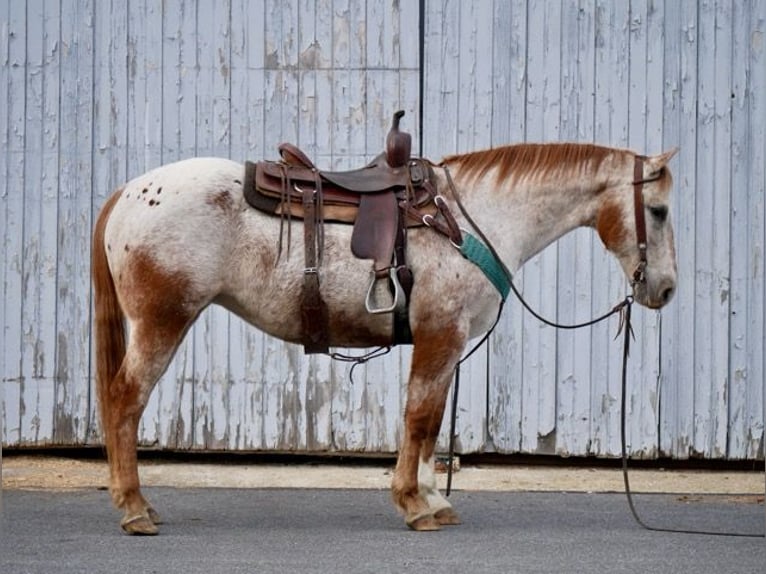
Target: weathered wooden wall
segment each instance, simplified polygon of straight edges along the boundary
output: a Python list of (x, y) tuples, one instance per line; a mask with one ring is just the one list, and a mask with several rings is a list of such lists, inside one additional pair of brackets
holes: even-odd
[[(2, 439), (5, 446), (87, 444), (99, 442), (91, 368), (89, 238), (92, 222), (105, 198), (118, 184), (156, 165), (199, 154), (239, 158), (274, 157), (279, 141), (296, 141), (324, 166), (356, 166), (379, 151), (392, 110), (406, 109), (405, 124), (429, 157), (517, 141), (591, 140), (652, 153), (678, 145), (682, 149), (672, 165), (676, 183), (674, 206), (680, 281), (675, 301), (660, 313), (638, 310), (629, 391), (630, 449), (633, 455), (749, 459), (763, 456), (764, 306), (766, 64), (764, 57), (766, 3), (753, 0), (737, 2), (564, 0), (425, 1), (424, 68), (419, 66), (419, 7), (417, 2), (330, 0), (192, 1), (0, 0), (0, 99), (8, 104), (0, 116), (0, 224), (2, 228), (0, 366), (3, 384)], [(352, 385), (347, 364), (302, 355), (301, 348), (276, 342), (219, 309), (210, 309), (191, 332), (153, 396), (141, 425), (141, 442), (163, 448), (305, 450), (388, 452), (396, 450), (409, 348), (357, 368)], [(489, 451), (576, 455), (615, 455), (619, 450), (619, 344), (613, 341), (615, 323), (574, 334), (543, 327), (511, 300), (492, 343), (469, 362), (463, 376), (459, 414), (460, 448), (465, 452)], [(519, 277), (525, 295), (546, 314), (566, 321), (586, 318), (613, 305), (628, 289), (620, 272), (592, 233), (579, 230), (529, 263)], [(423, 133), (418, 135), (421, 79), (423, 83)]]

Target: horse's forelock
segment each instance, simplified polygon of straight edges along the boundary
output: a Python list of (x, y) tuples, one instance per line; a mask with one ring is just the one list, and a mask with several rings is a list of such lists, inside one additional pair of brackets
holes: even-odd
[(444, 163), (458, 172), (458, 177), (470, 179), (481, 178), (494, 168), (497, 182), (502, 181), (511, 176), (518, 180), (529, 176), (543, 177), (558, 176), (563, 178), (597, 173), (607, 158), (619, 150), (591, 144), (569, 143), (550, 143), (546, 144), (517, 144), (462, 154), (451, 155), (444, 159)]

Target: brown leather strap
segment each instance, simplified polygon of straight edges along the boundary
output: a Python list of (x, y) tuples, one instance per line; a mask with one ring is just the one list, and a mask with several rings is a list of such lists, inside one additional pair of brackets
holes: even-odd
[(320, 287), (318, 262), (319, 258), (317, 251), (319, 227), (317, 219), (317, 196), (321, 196), (321, 185), (318, 181), (315, 190), (304, 190), (303, 194), (304, 224), (304, 254), (305, 262), (302, 292), (301, 314), (304, 350), (306, 354), (317, 353), (327, 353), (329, 349), (327, 323), (328, 323), (326, 306), (321, 296)]
[(406, 304), (402, 307), (394, 311), (393, 342), (394, 345), (412, 343), (412, 335), (409, 322), (409, 305), (411, 293), (414, 281), (412, 271), (407, 265), (406, 261), (407, 229), (404, 223), (405, 216), (402, 212), (399, 218), (394, 253), (394, 262), (396, 270), (397, 278), (404, 292), (406, 300)]
[(643, 195), (643, 185), (644, 181), (643, 172), (643, 156), (636, 155), (635, 159), (634, 168), (633, 184), (634, 190), (634, 207), (636, 227), (636, 236), (639, 253), (639, 263), (633, 278), (635, 282), (643, 282), (645, 279), (644, 274), (647, 263), (647, 236)]

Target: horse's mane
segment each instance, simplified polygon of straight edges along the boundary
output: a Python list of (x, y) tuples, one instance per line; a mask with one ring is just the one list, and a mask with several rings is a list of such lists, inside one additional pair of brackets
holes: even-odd
[(461, 178), (480, 178), (493, 168), (497, 169), (496, 177), (498, 181), (503, 180), (513, 174), (517, 179), (529, 174), (550, 175), (554, 173), (564, 176), (584, 173), (586, 169), (591, 173), (596, 172), (607, 158), (618, 150), (592, 144), (570, 143), (549, 143), (545, 144), (516, 144), (467, 153), (451, 155), (443, 159), (444, 163), (459, 170)]

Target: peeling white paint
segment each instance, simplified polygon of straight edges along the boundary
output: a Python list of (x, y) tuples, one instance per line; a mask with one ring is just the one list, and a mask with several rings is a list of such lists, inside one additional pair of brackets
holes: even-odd
[[(98, 208), (117, 185), (156, 165), (200, 154), (238, 159), (274, 158), (280, 141), (295, 141), (326, 168), (356, 167), (381, 151), (392, 111), (406, 109), (405, 125), (419, 145), (418, 7), (416, 2), (312, 0), (207, 2), (172, 0), (160, 10), (142, 2), (114, 3), (74, 0), (64, 11), (54, 2), (29, 11), (21, 1), (0, 7), (0, 86), (6, 107), (0, 114), (0, 226), (0, 371), (3, 385), (2, 438), (4, 445), (90, 444), (99, 441), (90, 359), (89, 228)], [(638, 456), (753, 458), (763, 456), (764, 296), (766, 66), (763, 41), (766, 3), (600, 0), (541, 2), (511, 0), (500, 2), (427, 2), (423, 144), (428, 157), (528, 140), (594, 141), (652, 154), (679, 144), (681, 151), (671, 165), (677, 186), (673, 209), (679, 260), (679, 293), (662, 315), (637, 310), (629, 386), (631, 451)], [(410, 349), (404, 348), (357, 369), (352, 384), (348, 365), (302, 354), (214, 308), (201, 317), (150, 400), (140, 431), (141, 443), (164, 448), (392, 452), (397, 447)], [(458, 417), (460, 450), (612, 456), (619, 452), (619, 349), (612, 323), (574, 334), (541, 327), (511, 299), (488, 351), (477, 353), (464, 367)], [(531, 262), (516, 279), (534, 306), (566, 322), (585, 319), (612, 306), (627, 291), (623, 278), (589, 231), (578, 231)]]

